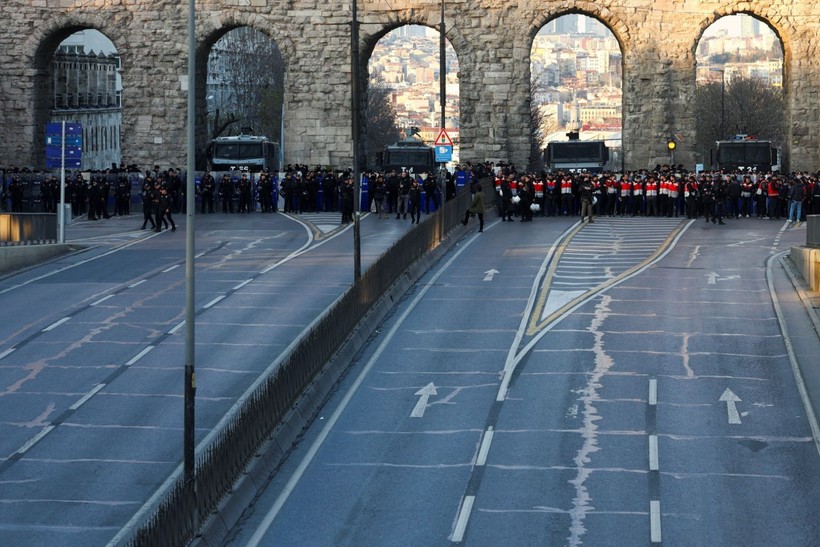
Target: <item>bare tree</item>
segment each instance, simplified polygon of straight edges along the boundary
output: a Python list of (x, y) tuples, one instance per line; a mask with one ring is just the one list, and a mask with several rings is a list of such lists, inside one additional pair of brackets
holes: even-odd
[(558, 120), (553, 116), (551, 116), (542, 103), (537, 99), (539, 90), (546, 87), (545, 77), (542, 75), (536, 77), (532, 77), (530, 83), (530, 107), (531, 123), (530, 127), (531, 147), (529, 165), (532, 170), (540, 170), (543, 166), (543, 149), (546, 147), (548, 135), (558, 129)]
[(392, 89), (381, 81), (370, 81), (367, 90), (367, 105), (365, 115), (365, 155), (367, 164), (371, 166), (377, 163), (378, 154), (383, 151), (385, 147), (398, 141), (401, 137), (401, 133), (397, 125), (397, 118), (395, 110), (392, 104)]
[(727, 139), (736, 134), (744, 134), (763, 140), (771, 140), (775, 146), (782, 146), (784, 139), (784, 127), (785, 105), (782, 90), (768, 85), (765, 81), (757, 78), (736, 77), (725, 87), (720, 83), (711, 83), (700, 86), (695, 90), (694, 107), (696, 119), (696, 146), (703, 162), (708, 163), (709, 151), (714, 148), (716, 141)]
[(242, 27), (229, 32), (216, 43), (209, 58), (209, 95), (213, 97), (211, 105), (212, 139), (224, 132), (237, 133), (250, 127), (255, 134), (265, 135), (276, 141), (280, 141), (284, 87), (284, 65), (281, 54), (275, 42), (264, 34), (249, 27)]

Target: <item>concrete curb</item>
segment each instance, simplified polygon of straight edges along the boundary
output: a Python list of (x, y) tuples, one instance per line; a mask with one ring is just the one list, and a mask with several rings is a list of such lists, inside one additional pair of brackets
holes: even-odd
[(198, 536), (189, 543), (194, 547), (215, 547), (221, 545), (241, 517), (244, 511), (269, 482), (271, 474), (281, 465), (306, 428), (311, 424), (334, 387), (347, 371), (356, 355), (402, 296), (417, 281), (461, 239), (465, 232), (461, 229), (453, 229), (440, 245), (420, 258), (400, 277), (362, 320), (357, 328), (299, 400), (268, 441), (264, 443), (230, 493), (225, 496), (215, 511), (203, 525)]
[(31, 245), (20, 245), (4, 246), (0, 247), (0, 275), (11, 273), (15, 273), (26, 268), (37, 265), (61, 255), (74, 251), (77, 247), (67, 243), (60, 244), (55, 242), (54, 244)]

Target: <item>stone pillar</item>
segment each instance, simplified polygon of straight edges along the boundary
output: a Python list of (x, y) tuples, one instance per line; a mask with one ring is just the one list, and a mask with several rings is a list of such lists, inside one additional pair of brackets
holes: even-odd
[(187, 12), (182, 4), (176, 4), (157, 11), (135, 11), (128, 44), (121, 50), (123, 90), (122, 143), (123, 161), (129, 164), (136, 164), (144, 170), (157, 165), (163, 168), (172, 167), (185, 167), (186, 157), (187, 90), (183, 83), (187, 84), (188, 61), (187, 50)]
[(292, 37), (293, 49), (285, 74), (285, 124), (284, 137), (285, 163), (301, 163), (311, 165), (329, 165), (340, 168), (352, 167), (353, 148), (352, 143), (349, 13), (342, 11), (337, 15), (328, 17), (323, 32), (308, 32)]
[[(505, 32), (499, 34), (497, 13), (483, 13), (471, 21), (467, 16), (455, 23), (461, 31), (467, 46), (457, 51), (460, 66), (459, 83), (461, 106), (460, 129), (462, 162), (501, 161), (511, 162), (520, 167), (526, 167), (529, 158), (530, 138), (530, 115), (529, 52), (526, 48), (531, 42), (523, 35), (527, 30), (526, 25), (505, 25)], [(479, 22), (479, 28), (469, 28)]]
[(784, 149), (789, 151), (784, 160), (784, 168), (793, 171), (817, 171), (820, 167), (820, 88), (820, 54), (818, 54), (815, 38), (820, 30), (820, 20), (814, 20), (813, 32), (806, 32), (804, 36), (790, 42), (786, 48), (786, 55), (784, 61), (784, 88), (786, 92), (787, 126), (785, 130), (785, 144)]

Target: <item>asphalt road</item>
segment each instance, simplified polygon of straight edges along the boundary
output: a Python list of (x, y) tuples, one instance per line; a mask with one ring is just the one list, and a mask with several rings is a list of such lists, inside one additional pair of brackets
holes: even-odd
[[(805, 241), (805, 231), (767, 220), (740, 219), (721, 226), (682, 219), (597, 218), (594, 225), (577, 226), (572, 219), (537, 219), (532, 224), (490, 222), (483, 234), (470, 234), (409, 292), (364, 351), (317, 420), (229, 537), (227, 545), (647, 545), (726, 546), (817, 545), (820, 537), (820, 460), (814, 422), (794, 372), (790, 340), (784, 337), (769, 283), (774, 256)], [(805, 356), (820, 355), (820, 341), (804, 338)]]
[[(0, 545), (106, 545), (144, 504), (181, 462), (183, 437), (183, 403), (185, 272), (185, 221), (178, 215), (178, 231), (157, 233), (138, 230), (142, 215), (99, 221), (77, 221), (67, 228), (67, 241), (87, 245), (87, 250), (0, 279), (0, 409)], [(285, 347), (353, 282), (353, 229), (339, 226), (340, 215), (310, 214), (294, 216), (250, 214), (196, 216), (196, 307), (197, 442), (204, 438), (260, 374), (267, 369)], [(379, 220), (371, 215), (362, 220), (362, 265), (364, 269), (411, 226), (409, 221)]]

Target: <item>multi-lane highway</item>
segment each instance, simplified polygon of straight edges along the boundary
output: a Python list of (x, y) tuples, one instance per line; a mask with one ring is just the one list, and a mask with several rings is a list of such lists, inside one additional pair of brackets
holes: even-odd
[[(185, 228), (163, 233), (135, 230), (141, 219), (132, 218), (90, 222), (81, 221), (68, 227), (68, 240), (89, 246), (85, 251), (0, 279), (0, 410), (0, 546), (107, 545), (181, 463), (183, 435)], [(353, 230), (339, 226), (339, 215), (312, 214), (293, 217), (254, 214), (197, 216), (196, 305), (197, 441), (204, 438), (246, 390), (294, 339), (353, 282)], [(410, 227), (409, 221), (381, 221), (369, 215), (362, 222), (362, 263), (365, 268)]]
[[(410, 290), (358, 359), (312, 427), (227, 539), (203, 537), (208, 544), (249, 545), (649, 545), (817, 545), (820, 537), (820, 464), (816, 418), (810, 410), (791, 341), (786, 338), (778, 316), (782, 298), (795, 299), (793, 290), (779, 293), (772, 276), (782, 276), (779, 253), (805, 241), (805, 231), (767, 220), (732, 220), (724, 226), (682, 219), (602, 218), (581, 227), (571, 219), (538, 219), (530, 224), (490, 222), (482, 234), (471, 232)], [(810, 358), (820, 354), (817, 337), (801, 341)]]

